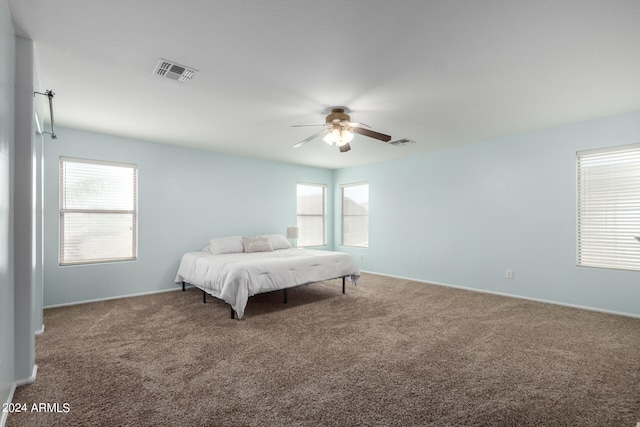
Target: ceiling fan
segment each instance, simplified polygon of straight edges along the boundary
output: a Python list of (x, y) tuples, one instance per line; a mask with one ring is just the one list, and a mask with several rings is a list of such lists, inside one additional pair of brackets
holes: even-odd
[(349, 143), (353, 138), (355, 133), (383, 141), (388, 143), (392, 137), (369, 129), (369, 126), (362, 123), (355, 123), (350, 121), (350, 116), (346, 114), (344, 108), (333, 108), (330, 114), (326, 116), (326, 122), (322, 125), (295, 125), (292, 127), (315, 126), (323, 126), (323, 129), (311, 136), (299, 142), (292, 147), (296, 148), (300, 147), (308, 142), (317, 138), (326, 133), (323, 139), (327, 144), (338, 146), (341, 152), (348, 152), (351, 148)]

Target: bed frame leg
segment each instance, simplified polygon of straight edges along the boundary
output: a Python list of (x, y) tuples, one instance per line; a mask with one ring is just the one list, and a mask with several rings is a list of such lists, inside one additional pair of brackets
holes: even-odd
[(283, 302), (284, 304), (288, 303), (288, 289), (285, 288), (284, 291), (284, 298)]
[(182, 281), (182, 291), (185, 292), (185, 283), (186, 282)]
[(203, 303), (206, 303), (206, 292), (204, 291), (202, 291), (203, 295)]
[(230, 315), (231, 319), (235, 319), (235, 313), (233, 308), (231, 306), (231, 313)]
[(345, 282), (346, 276), (343, 276), (342, 279), (342, 293), (344, 294), (346, 293)]

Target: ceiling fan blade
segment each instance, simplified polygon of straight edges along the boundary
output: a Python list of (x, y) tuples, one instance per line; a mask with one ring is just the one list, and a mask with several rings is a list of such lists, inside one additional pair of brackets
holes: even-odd
[(311, 127), (326, 126), (326, 124), (305, 124), (301, 125), (293, 125), (290, 127)]
[(350, 144), (348, 143), (346, 143), (341, 146), (339, 146), (340, 152), (347, 152), (351, 150)]
[(356, 133), (369, 137), (380, 140), (386, 142), (387, 142), (391, 140), (391, 136), (387, 135), (367, 129), (358, 127), (354, 127), (352, 132)]
[(326, 129), (324, 129), (307, 138), (299, 142), (292, 147), (297, 148), (303, 145), (312, 140), (317, 138), (322, 134), (326, 132)]
[(355, 128), (356, 127), (363, 127), (370, 128), (372, 127), (364, 123), (358, 122), (351, 122), (350, 125)]

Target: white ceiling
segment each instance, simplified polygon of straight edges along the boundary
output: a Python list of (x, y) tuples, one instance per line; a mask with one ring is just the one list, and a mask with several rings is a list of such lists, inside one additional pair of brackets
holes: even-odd
[[(640, 0), (506, 0), (460, 1), (442, 0), (215, 0), (8, 0), (17, 33), (34, 41), (42, 91), (53, 89), (56, 125), (272, 160), (331, 168), (347, 167), (429, 150), (633, 111), (640, 111)], [(342, 153), (318, 139), (294, 150), (292, 145), (315, 132), (317, 128), (292, 128), (294, 124), (322, 123), (332, 106), (348, 106), (352, 120), (369, 124), (374, 130), (392, 135), (393, 139), (410, 138), (418, 142), (401, 148), (356, 134), (350, 153)], [(160, 57), (200, 70), (187, 85), (151, 75)]]

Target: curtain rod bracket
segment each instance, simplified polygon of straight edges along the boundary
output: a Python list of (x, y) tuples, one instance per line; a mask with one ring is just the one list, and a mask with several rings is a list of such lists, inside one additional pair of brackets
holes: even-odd
[(44, 133), (49, 134), (51, 135), (51, 139), (57, 139), (57, 135), (55, 133), (54, 126), (53, 103), (53, 98), (56, 94), (51, 90), (47, 90), (43, 93), (39, 92), (34, 92), (34, 98), (36, 94), (38, 94), (43, 95), (48, 97), (50, 110), (51, 126), (51, 132), (41, 132)]

